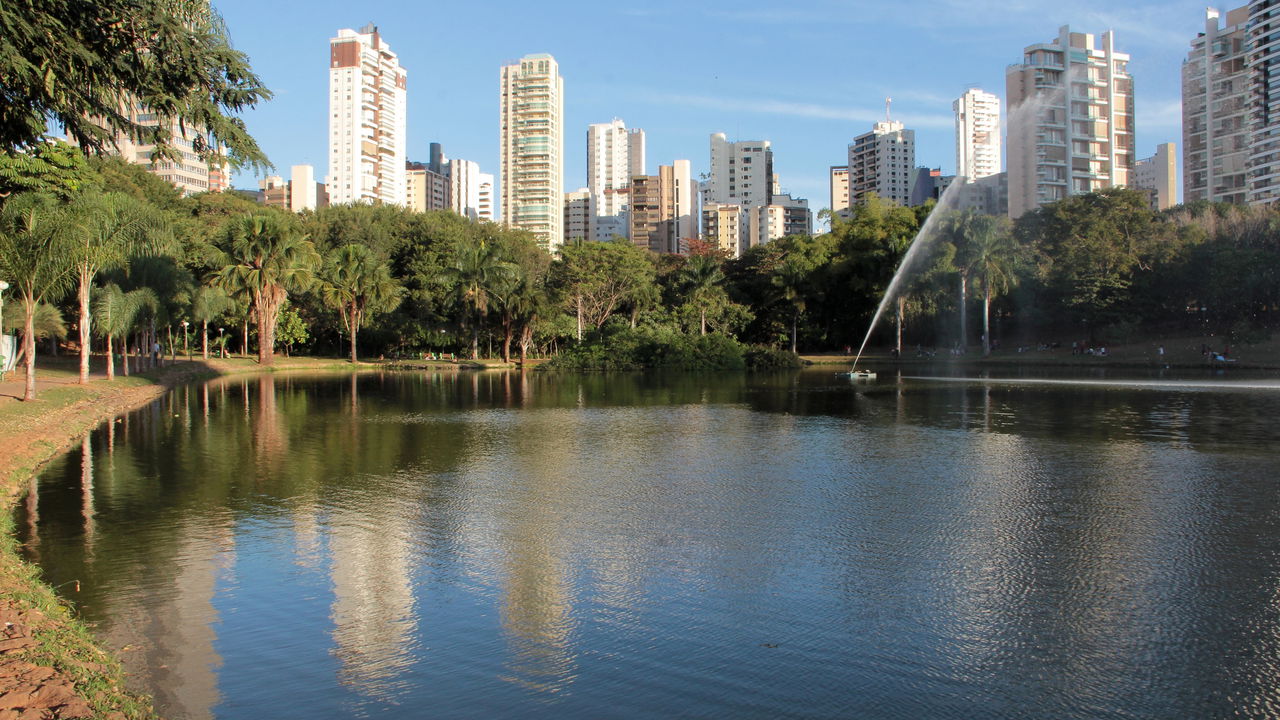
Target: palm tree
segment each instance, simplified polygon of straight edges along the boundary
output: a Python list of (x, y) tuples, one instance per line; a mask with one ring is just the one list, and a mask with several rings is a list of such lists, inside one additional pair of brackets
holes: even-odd
[(485, 241), (480, 243), (460, 245), (456, 248), (451, 261), (440, 274), (440, 280), (448, 286), (458, 303), (464, 307), (464, 313), (460, 323), (465, 330), (466, 324), (466, 308), (470, 308), (475, 317), (471, 326), (472, 334), (472, 360), (478, 357), (478, 336), (483, 317), (487, 312), (492, 289), (499, 278), (506, 278), (516, 273), (516, 265), (502, 259), (494, 247)]
[(771, 280), (772, 284), (777, 288), (782, 299), (792, 304), (793, 308), (793, 314), (791, 326), (791, 352), (797, 352), (797, 333), (798, 319), (805, 311), (807, 307), (807, 297), (805, 292), (810, 273), (804, 265), (793, 258), (789, 257), (780, 264)]
[(77, 197), (68, 208), (70, 219), (68, 229), (74, 241), (74, 259), (78, 281), (80, 360), (79, 383), (87, 383), (89, 371), (91, 322), (90, 305), (90, 293), (94, 278), (100, 271), (117, 268), (125, 264), (131, 253), (140, 248), (146, 239), (155, 239), (162, 226), (159, 216), (145, 203), (122, 193), (86, 194)]
[(323, 274), (322, 295), (325, 302), (339, 311), (350, 338), (350, 359), (353, 364), (357, 362), (357, 330), (375, 314), (392, 310), (398, 305), (403, 291), (399, 284), (392, 278), (387, 263), (379, 261), (366, 246), (348, 244), (331, 253), (327, 260)]
[(208, 347), (209, 343), (208, 324), (215, 319), (233, 308), (234, 302), (224, 288), (216, 286), (202, 286), (196, 290), (192, 300), (191, 313), (192, 318), (201, 324), (201, 337), (202, 359), (207, 360), (209, 356)]
[(129, 373), (127, 337), (135, 327), (139, 315), (145, 310), (154, 310), (160, 302), (153, 289), (145, 287), (126, 292), (114, 284), (110, 284), (100, 290), (93, 306), (94, 322), (100, 333), (105, 339), (107, 360), (106, 368), (108, 380), (114, 377), (113, 337), (121, 340), (122, 367), (123, 373), (126, 377)]
[(40, 303), (46, 299), (55, 299), (68, 289), (73, 281), (74, 267), (64, 228), (65, 219), (52, 196), (32, 193), (12, 196), (0, 208), (0, 275), (9, 281), (20, 301), (24, 314), (24, 345), (26, 372), (24, 400), (35, 400), (35, 314)]
[(320, 257), (313, 245), (289, 220), (277, 214), (262, 213), (233, 219), (227, 224), (233, 247), (229, 255), (231, 263), (219, 273), (218, 278), (223, 287), (232, 292), (243, 291), (249, 298), (258, 330), (258, 362), (263, 365), (272, 365), (274, 358), (275, 325), (281, 308), (290, 291), (301, 292), (310, 288), (314, 281), (314, 271), (320, 264)]
[(1004, 293), (1017, 284), (1017, 269), (1021, 260), (1021, 249), (1011, 232), (1007, 218), (992, 218), (985, 225), (983, 232), (978, 235), (968, 254), (969, 260), (968, 264), (976, 284), (983, 290), (983, 342), (984, 356), (989, 355), (991, 348), (990, 317), (990, 306), (993, 298)]
[(689, 258), (679, 273), (679, 281), (684, 287), (689, 301), (698, 305), (700, 314), (700, 335), (706, 335), (706, 309), (709, 301), (715, 294), (725, 277), (720, 265), (715, 258), (705, 255), (695, 255)]

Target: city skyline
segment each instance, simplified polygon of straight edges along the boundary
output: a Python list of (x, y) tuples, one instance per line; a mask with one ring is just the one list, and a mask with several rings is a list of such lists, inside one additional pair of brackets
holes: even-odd
[[(1160, 142), (1181, 142), (1180, 72), (1190, 41), (1203, 27), (1203, 6), (1191, 3), (1139, 3), (1117, 11), (1100, 2), (939, 3), (930, 17), (904, 17), (877, 6), (822, 2), (795, 11), (715, 3), (694, 10), (662, 2), (639, 9), (585, 13), (576, 5), (561, 5), (538, 17), (516, 6), (443, 8), (429, 18), (422, 11), (386, 2), (354, 17), (347, 8), (321, 1), (301, 16), (288, 7), (224, 0), (218, 3), (238, 48), (246, 52), (277, 97), (244, 117), (278, 168), (309, 162), (324, 174), (327, 76), (315, 69), (336, 29), (378, 23), (409, 74), (408, 158), (425, 161), (429, 142), (443, 142), (455, 155), (477, 161), (485, 171), (498, 171), (497, 104), (492, 90), (504, 61), (543, 51), (556, 56), (565, 80), (565, 189), (586, 185), (586, 127), (617, 117), (646, 130), (651, 164), (691, 158), (695, 176), (708, 172), (705, 137), (722, 131), (732, 140), (768, 139), (777, 153), (781, 189), (811, 200), (815, 210), (827, 206), (829, 166), (840, 164), (849, 142), (883, 117), (884, 97), (894, 97), (893, 116), (917, 132), (917, 163), (954, 171), (954, 126), (951, 103), (972, 85), (1004, 97), (1004, 68), (1019, 61), (1024, 46), (1051, 40), (1062, 23), (1092, 34), (1114, 29), (1119, 49), (1131, 55), (1136, 87), (1138, 156), (1148, 156)], [(648, 64), (629, 64), (610, 55), (617, 43), (595, 43), (593, 29), (608, 29), (616, 40), (662, 32), (672, 50)], [(724, 41), (706, 42), (709, 33), (735, 35), (736, 56)], [(255, 187), (256, 175), (238, 173), (236, 187)], [(867, 43), (848, 44), (848, 34), (865, 30)], [(484, 28), (483, 32), (449, 33), (443, 27)], [(770, 48), (786, 49), (781, 63)]]

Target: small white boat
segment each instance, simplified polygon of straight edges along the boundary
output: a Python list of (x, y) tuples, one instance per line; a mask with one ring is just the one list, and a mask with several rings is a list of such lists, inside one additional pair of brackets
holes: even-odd
[(849, 378), (855, 380), (873, 380), (877, 377), (875, 372), (854, 369), (847, 372), (837, 373), (837, 375)]

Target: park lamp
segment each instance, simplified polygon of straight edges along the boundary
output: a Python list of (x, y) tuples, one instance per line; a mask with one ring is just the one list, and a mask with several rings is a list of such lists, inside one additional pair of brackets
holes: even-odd
[(3, 302), (4, 298), (3, 293), (11, 286), (6, 282), (0, 279), (0, 335), (3, 335)]
[(188, 343), (188, 329), (189, 323), (187, 320), (183, 320), (181, 324), (183, 328), (184, 354), (188, 355), (188, 359), (191, 359)]

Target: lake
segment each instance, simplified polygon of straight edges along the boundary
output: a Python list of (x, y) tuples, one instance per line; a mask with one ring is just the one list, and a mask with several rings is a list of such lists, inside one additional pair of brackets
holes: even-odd
[(123, 659), (137, 682), (171, 718), (312, 718), (398, 715), (458, 718), (1000, 718), (1275, 717), (1280, 704), (1280, 382), (1244, 374), (1171, 377), (1062, 372), (995, 379), (882, 375), (868, 384), (815, 370), (772, 374), (391, 373), (320, 377), (269, 375), (180, 388), (140, 411), (113, 419), (44, 471), (14, 512), (26, 554)]

